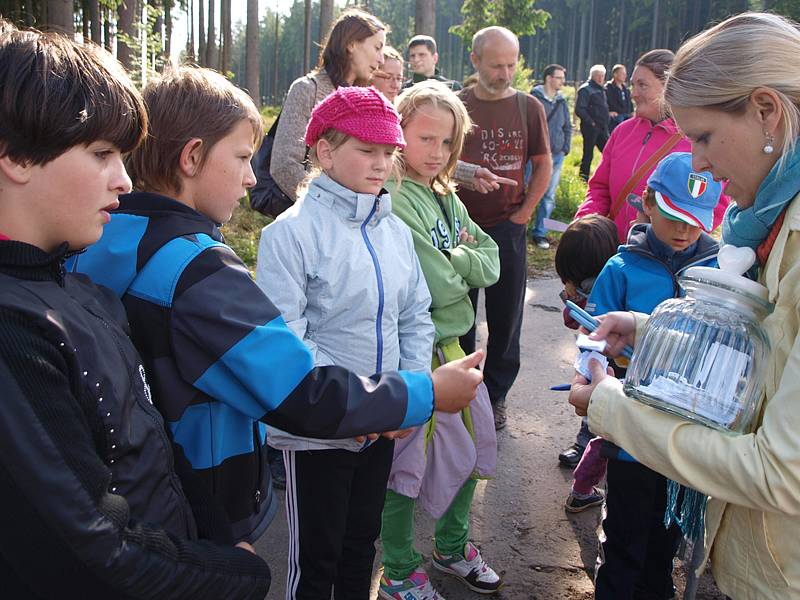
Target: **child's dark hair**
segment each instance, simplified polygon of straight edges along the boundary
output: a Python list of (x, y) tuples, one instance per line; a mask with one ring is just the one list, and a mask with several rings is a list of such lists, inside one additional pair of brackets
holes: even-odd
[(42, 165), (52, 161), (74, 146), (87, 145), (98, 140), (109, 142), (123, 152), (129, 152), (141, 142), (147, 130), (147, 117), (141, 97), (122, 67), (108, 52), (92, 44), (79, 45), (62, 35), (31, 30), (17, 30), (6, 22), (1, 26), (0, 43), (0, 156), (6, 156), (19, 163)]
[(599, 274), (605, 264), (617, 251), (618, 241), (616, 224), (608, 218), (600, 215), (592, 214), (579, 218), (571, 223), (561, 237), (555, 255), (555, 269), (562, 282), (568, 282), (578, 285), (584, 280), (595, 277)]
[(179, 162), (182, 149), (193, 137), (203, 140), (201, 167), (211, 148), (234, 129), (243, 119), (252, 126), (254, 149), (263, 137), (263, 121), (252, 99), (242, 90), (214, 70), (195, 67), (182, 67), (170, 70), (148, 83), (143, 92), (150, 122), (150, 132), (143, 144), (130, 155), (127, 166), (136, 190), (160, 192), (181, 192)]

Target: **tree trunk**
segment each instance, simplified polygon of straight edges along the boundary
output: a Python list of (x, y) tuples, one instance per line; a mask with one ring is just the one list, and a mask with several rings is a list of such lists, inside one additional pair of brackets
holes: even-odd
[(232, 25), (231, 22), (231, 0), (221, 0), (221, 7), (220, 28), (221, 26), (220, 36), (222, 41), (221, 46), (220, 70), (223, 74), (227, 74), (231, 68)]
[(435, 0), (416, 0), (415, 21), (415, 35), (424, 35), (435, 36), (435, 20), (436, 16), (435, 11)]
[(212, 68), (218, 68), (219, 63), (218, 58), (216, 42), (215, 21), (215, 0), (208, 0), (208, 26), (206, 52), (206, 66)]
[(203, 0), (197, 0), (198, 26), (198, 44), (197, 49), (198, 63), (202, 66), (207, 65), (206, 46), (205, 10), (205, 6)]
[(274, 60), (272, 91), (272, 105), (277, 104), (278, 100), (278, 86), (279, 78), (278, 80), (279, 71), (278, 67), (279, 63), (279, 45), (280, 15), (276, 11), (275, 18), (274, 45)]
[(619, 24), (618, 38), (617, 47), (617, 61), (622, 62), (623, 58), (623, 38), (624, 34), (625, 14), (625, 0), (621, 0), (620, 4), (618, 8), (620, 17)]
[(583, 9), (581, 12), (581, 21), (580, 25), (578, 58), (575, 75), (576, 81), (583, 81), (587, 74), (585, 71), (586, 66), (585, 61), (587, 29), (587, 12)]
[(99, 0), (88, 0), (88, 14), (91, 30), (91, 41), (100, 46), (102, 43), (102, 21)]
[(167, 63), (171, 60), (171, 48), (172, 26), (172, 5), (174, 0), (163, 0), (164, 10), (164, 36), (163, 53)]
[(45, 22), (46, 28), (58, 30), (70, 36), (74, 35), (73, 6), (73, 0), (47, 0), (47, 16)]
[(659, 0), (654, 0), (653, 8), (652, 29), (650, 44), (651, 48), (656, 48), (658, 41), (658, 30), (659, 8)]
[(84, 43), (90, 41), (91, 37), (90, 17), (89, 0), (81, 0), (81, 31)]
[(135, 25), (138, 12), (138, 4), (137, 0), (125, 0), (119, 4), (117, 25), (118, 29), (117, 42), (117, 58), (128, 71), (132, 70), (133, 66), (133, 58), (134, 54), (131, 46), (136, 38), (136, 30)]
[(304, 5), (305, 10), (304, 17), (304, 35), (303, 58), (303, 73), (308, 73), (310, 70), (311, 42), (311, 14), (312, 0), (305, 0)]
[(250, 94), (257, 106), (261, 105), (261, 98), (259, 82), (259, 26), (258, 19), (259, 13), (258, 0), (247, 0), (246, 48), (246, 86)]
[(334, 4), (333, 0), (320, 0), (320, 10), (319, 41), (320, 45), (324, 44), (333, 23), (333, 12)]
[(112, 15), (111, 8), (105, 5), (102, 9), (104, 18), (103, 19), (103, 31), (104, 47), (108, 52), (112, 52), (113, 45), (114, 45), (112, 33)]

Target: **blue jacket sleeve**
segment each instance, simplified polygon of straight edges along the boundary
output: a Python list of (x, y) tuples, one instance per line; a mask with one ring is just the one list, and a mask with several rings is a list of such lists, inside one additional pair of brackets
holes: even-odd
[(626, 310), (626, 299), (627, 287), (625, 278), (622, 271), (621, 266), (616, 257), (612, 257), (603, 268), (595, 282), (587, 303), (587, 312), (597, 316), (613, 311)]
[(433, 387), (429, 374), (394, 372), (362, 378), (340, 367), (314, 367), (311, 352), (286, 324), (277, 308), (253, 281), (244, 265), (228, 247), (216, 246), (203, 251), (185, 268), (177, 285), (171, 313), (173, 353), (183, 378), (200, 390), (250, 416), (293, 434), (308, 437), (337, 439), (378, 431), (387, 431), (423, 424), (433, 412)]

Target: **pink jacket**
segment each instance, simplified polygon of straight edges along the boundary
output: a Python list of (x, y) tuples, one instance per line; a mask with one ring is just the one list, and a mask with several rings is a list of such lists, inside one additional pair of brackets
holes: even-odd
[[(670, 117), (655, 125), (647, 119), (635, 117), (623, 122), (615, 128), (603, 151), (601, 161), (589, 182), (585, 199), (575, 214), (575, 218), (590, 214), (597, 214), (608, 216), (612, 205), (620, 191), (637, 168), (662, 146), (672, 134), (678, 131), (677, 126)], [(620, 243), (625, 243), (632, 221), (636, 219), (637, 210), (625, 201), (615, 220), (618, 230)], [(720, 224), (730, 200), (723, 193), (714, 214), (714, 229)], [(691, 142), (685, 136), (675, 146), (671, 152), (691, 152)], [(631, 193), (641, 196), (644, 190), (647, 179), (654, 169), (655, 165), (634, 187)]]

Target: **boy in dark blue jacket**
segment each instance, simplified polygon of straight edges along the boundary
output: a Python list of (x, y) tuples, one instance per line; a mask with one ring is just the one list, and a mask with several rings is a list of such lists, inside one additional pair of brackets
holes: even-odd
[[(713, 213), (723, 189), (708, 172), (697, 173), (692, 170), (690, 153), (673, 153), (662, 159), (648, 181), (642, 208), (651, 223), (634, 226), (625, 245), (608, 261), (595, 282), (586, 307), (587, 311), (596, 315), (622, 310), (650, 313), (664, 300), (678, 296), (681, 292), (677, 277), (690, 266), (715, 266), (718, 244), (708, 233), (713, 223)], [(596, 572), (596, 598), (617, 600), (638, 598), (667, 599), (673, 597), (672, 562), (680, 537), (680, 529), (674, 525), (668, 530), (664, 526), (667, 478), (636, 462), (626, 451), (604, 440), (599, 454), (608, 459), (606, 510), (601, 547), (601, 563)], [(591, 449), (598, 444), (593, 441), (576, 469), (576, 482), (580, 477), (584, 461), (601, 460)], [(591, 483), (582, 482), (581, 488), (591, 489)]]
[(244, 264), (223, 241), (218, 224), (227, 222), (247, 189), (256, 183), (249, 163), (257, 140), (262, 138), (261, 117), (248, 95), (213, 70), (182, 67), (150, 82), (143, 92), (152, 129), (145, 143), (131, 155), (129, 165), (137, 192), (122, 197), (101, 240), (78, 258), (76, 268), (121, 295), (130, 321), (133, 339), (145, 361), (157, 406), (164, 416), (175, 445), (186, 455), (197, 476), (228, 516), (231, 540), (257, 540), (276, 512), (266, 457), (265, 422), (300, 436), (334, 439), (402, 429), (427, 422), (435, 408), (454, 412), (471, 401), (481, 375), (472, 368), (481, 358), (477, 354), (454, 368), (432, 374), (393, 371), (366, 380), (338, 367), (314, 368), (311, 353), (287, 326), (277, 309), (256, 285)]

